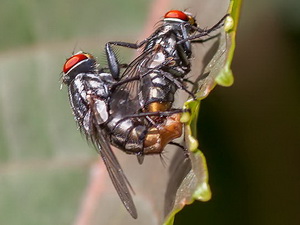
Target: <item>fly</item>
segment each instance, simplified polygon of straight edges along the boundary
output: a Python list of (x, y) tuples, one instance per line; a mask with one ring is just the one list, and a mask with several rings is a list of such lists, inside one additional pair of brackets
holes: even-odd
[(133, 218), (137, 218), (137, 212), (129, 190), (132, 188), (111, 148), (110, 144), (107, 140), (108, 135), (103, 127), (109, 117), (109, 102), (110, 96), (109, 87), (115, 82), (113, 76), (108, 73), (99, 73), (96, 62), (93, 56), (86, 53), (80, 52), (67, 59), (64, 65), (63, 70), (62, 82), (68, 86), (68, 90), (69, 98), (74, 117), (82, 133), (84, 133), (88, 140), (91, 141), (101, 156), (109, 174), (113, 184), (121, 200), (126, 208)]
[[(167, 124), (172, 123), (172, 128), (164, 130), (160, 133), (161, 141), (161, 145), (149, 148), (144, 148), (140, 155), (153, 154), (158, 154), (162, 152), (166, 144), (171, 143), (173, 139), (180, 137), (182, 134), (182, 125), (180, 121), (180, 114), (183, 110), (173, 108), (174, 97), (177, 90), (182, 89), (194, 98), (194, 94), (187, 89), (185, 85), (188, 81), (185, 77), (191, 70), (191, 65), (190, 61), (192, 54), (192, 42), (204, 42), (200, 38), (208, 35), (212, 32), (223, 26), (226, 15), (215, 25), (208, 29), (202, 29), (197, 26), (195, 17), (189, 13), (177, 10), (171, 10), (165, 14), (162, 25), (147, 38), (138, 44), (123, 42), (107, 42), (106, 47), (113, 45), (121, 46), (136, 49), (141, 49), (142, 53), (130, 63), (122, 75), (122, 80), (132, 80), (136, 79), (136, 81), (126, 83), (117, 88), (130, 90), (133, 97), (129, 101), (135, 101), (135, 108), (131, 108), (131, 114), (145, 116), (148, 122), (152, 124), (154, 128), (159, 126), (164, 128)], [(119, 95), (117, 90), (114, 95)], [(154, 69), (160, 64), (160, 68)]]
[[(136, 107), (134, 101), (128, 101), (131, 97), (130, 91), (123, 89), (118, 89), (118, 95), (114, 95), (114, 88), (120, 86), (118, 82), (118, 75), (122, 66), (118, 62), (113, 52), (110, 48), (106, 48), (106, 52), (109, 62), (109, 73), (106, 73), (104, 68), (98, 68), (95, 58), (89, 53), (79, 52), (67, 59), (64, 65), (63, 70), (62, 82), (68, 86), (68, 92), (70, 104), (73, 112), (74, 117), (81, 131), (86, 137), (95, 147), (101, 156), (116, 190), (125, 207), (133, 218), (137, 218), (137, 212), (129, 190), (132, 188), (111, 148), (110, 144), (128, 153), (135, 154), (139, 157), (140, 152), (146, 147), (152, 147), (160, 144), (161, 140), (160, 133), (165, 133), (170, 126), (169, 124), (163, 127), (154, 127), (145, 120), (144, 117), (132, 115), (130, 109)], [(138, 162), (142, 163), (142, 157)], [(134, 81), (128, 80), (128, 83)]]
[[(111, 148), (110, 143), (127, 153), (136, 155), (140, 163), (142, 163), (144, 155), (161, 153), (166, 145), (172, 143), (172, 140), (182, 135), (182, 124), (180, 120), (181, 114), (185, 110), (173, 108), (174, 94), (179, 88), (194, 96), (185, 86), (185, 77), (190, 71), (191, 42), (206, 35), (222, 26), (225, 17), (212, 28), (205, 30), (198, 28), (194, 18), (190, 14), (175, 10), (171, 10), (166, 14), (162, 25), (148, 38), (138, 44), (134, 44), (122, 42), (110, 42), (105, 46), (108, 64), (108, 72), (103, 68), (98, 68), (95, 58), (88, 53), (80, 52), (69, 58), (64, 64), (62, 82), (68, 86), (69, 98), (74, 117), (80, 129), (93, 144), (103, 159), (113, 184), (123, 204), (133, 218), (137, 218), (137, 212), (130, 192), (131, 186)], [(142, 54), (125, 67), (124, 73), (119, 72), (123, 66), (119, 63), (110, 45), (118, 45), (137, 49), (142, 47)]]

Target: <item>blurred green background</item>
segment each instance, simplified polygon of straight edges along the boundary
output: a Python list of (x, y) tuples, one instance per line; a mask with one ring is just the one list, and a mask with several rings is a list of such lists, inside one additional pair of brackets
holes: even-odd
[(146, 18), (149, 2), (145, 0), (141, 1), (130, 0), (124, 1), (88, 1), (71, 0), (37, 1), (33, 0), (25, 1), (0, 0), (0, 25), (1, 29), (0, 40), (0, 149), (0, 224), (15, 225), (20, 224), (24, 225), (71, 224), (75, 221), (86, 186), (89, 180), (90, 166), (98, 157), (95, 151), (87, 145), (84, 139), (78, 131), (71, 113), (66, 88), (60, 91), (60, 74), (64, 62), (72, 53), (83, 49), (94, 54), (101, 60), (104, 59), (103, 47), (105, 43), (115, 37), (125, 40), (139, 35)]
[[(74, 51), (82, 49), (95, 54), (101, 59), (103, 55), (102, 47), (105, 42), (116, 37), (121, 40), (133, 41), (137, 40), (144, 25), (151, 1), (143, 0), (68, 1), (1, 0), (0, 7), (0, 168), (0, 224), (18, 225), (53, 224), (70, 224), (74, 222), (85, 186), (88, 181), (90, 164), (95, 160), (95, 152), (89, 149), (80, 134), (76, 129), (70, 112), (66, 89), (59, 91), (59, 75), (63, 62)], [(298, 87), (300, 70), (298, 65), (300, 50), (300, 2), (289, 0), (265, 1), (244, 1), (237, 37), (237, 46), (232, 68), (235, 76), (235, 84), (229, 88), (217, 87), (201, 105), (199, 128), (200, 147), (207, 159), (213, 199), (206, 203), (197, 202), (187, 208), (176, 217), (175, 224), (264, 224), (268, 225), (299, 224), (300, 218), (299, 206), (300, 200), (299, 128), (300, 92)]]
[[(200, 146), (207, 159), (213, 196), (211, 201), (204, 203), (197, 202), (180, 213), (175, 224), (203, 224), (207, 225), (224, 224), (256, 224), (270, 225), (299, 224), (300, 218), (300, 162), (300, 91), (299, 87), (300, 75), (299, 59), (300, 49), (300, 2), (291, 0), (285, 1), (244, 1), (241, 13), (241, 17), (237, 37), (237, 46), (232, 67), (235, 77), (235, 84), (229, 88), (218, 87), (203, 101), (200, 111), (199, 130)], [(193, 213), (199, 216), (199, 222), (193, 223), (192, 217), (187, 216)]]

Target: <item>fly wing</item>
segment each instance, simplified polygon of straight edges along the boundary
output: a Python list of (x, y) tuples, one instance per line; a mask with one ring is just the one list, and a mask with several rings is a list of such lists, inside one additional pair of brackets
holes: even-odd
[[(122, 109), (122, 111), (127, 114), (137, 114), (141, 107), (139, 96), (141, 87), (141, 78), (153, 70), (145, 65), (154, 57), (155, 50), (153, 49), (143, 50), (143, 52), (131, 62), (122, 74), (120, 82), (123, 83), (117, 87), (112, 96), (112, 98), (118, 101), (112, 101), (111, 109), (118, 108), (119, 102), (131, 102), (127, 106), (126, 103)], [(114, 107), (115, 102), (118, 104)], [(123, 93), (127, 92), (127, 94)]]
[(109, 174), (112, 182), (122, 202), (127, 210), (131, 215), (132, 217), (136, 219), (137, 217), (137, 212), (132, 197), (130, 193), (129, 188), (132, 190), (132, 188), (121, 167), (107, 140), (104, 136), (101, 129), (98, 126), (98, 134), (99, 134), (96, 140), (93, 140), (93, 142), (96, 146), (101, 156)]
[(122, 202), (127, 210), (133, 218), (137, 218), (137, 212), (131, 195), (129, 189), (133, 190), (120, 165), (108, 141), (107, 142), (108, 138), (105, 132), (99, 125), (99, 121), (97, 120), (97, 116), (98, 112), (96, 106), (93, 102), (98, 101), (92, 98), (92, 102), (91, 116), (89, 122), (91, 127), (93, 127), (93, 131), (89, 138), (92, 142), (101, 156), (106, 167), (112, 182)]

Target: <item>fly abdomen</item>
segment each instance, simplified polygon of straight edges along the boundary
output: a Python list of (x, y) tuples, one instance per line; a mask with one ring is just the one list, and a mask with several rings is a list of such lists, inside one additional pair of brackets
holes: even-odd
[(128, 153), (134, 154), (135, 153), (139, 153), (143, 150), (144, 144), (144, 139), (148, 128), (145, 123), (137, 118), (133, 118), (123, 119), (124, 117), (120, 115), (115, 115), (111, 117), (111, 121), (108, 122), (106, 126), (107, 131), (110, 135), (111, 143), (116, 147)]
[(130, 152), (134, 151), (136, 153), (141, 153), (143, 150), (144, 146), (144, 142), (147, 131), (148, 133), (148, 129), (145, 125), (141, 124), (136, 126), (131, 129), (128, 137), (127, 142), (125, 145), (125, 149), (130, 151)]
[(160, 73), (160, 71), (157, 71), (145, 76), (141, 79), (141, 90), (139, 95), (140, 97), (140, 101), (144, 109), (147, 109), (150, 104), (156, 102), (161, 103), (165, 103), (171, 106), (174, 101), (174, 95), (177, 89), (175, 84)]
[(162, 120), (162, 123), (150, 126), (146, 125), (144, 120), (140, 120), (135, 118), (123, 119), (114, 117), (107, 125), (106, 128), (110, 136), (110, 142), (116, 147), (130, 154), (143, 155), (156, 154), (160, 154), (168, 143), (172, 140), (181, 136), (182, 134), (182, 124), (180, 121), (180, 114), (174, 114), (169, 116)]

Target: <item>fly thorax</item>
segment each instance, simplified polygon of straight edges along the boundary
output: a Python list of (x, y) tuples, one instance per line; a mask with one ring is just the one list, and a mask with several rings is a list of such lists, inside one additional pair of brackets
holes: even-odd
[(165, 39), (164, 44), (163, 43), (164, 50), (168, 56), (175, 56), (172, 54), (176, 53), (176, 37), (173, 35), (172, 34), (169, 38)]
[(86, 85), (88, 86), (89, 90), (93, 92), (96, 96), (101, 98), (102, 99), (107, 99), (109, 96), (108, 84), (107, 81), (102, 79), (103, 78), (96, 75), (90, 73), (88, 77), (89, 79)]
[(172, 25), (171, 24), (167, 24), (163, 27), (165, 28), (158, 34), (164, 36), (165, 34), (169, 32), (169, 31), (174, 29)]
[(152, 62), (150, 63), (149, 68), (153, 68), (157, 66), (162, 64), (166, 59), (165, 54), (162, 53), (164, 52), (159, 51), (161, 52), (158, 52), (156, 53), (154, 58)]
[(107, 84), (111, 84), (109, 85), (116, 83), (116, 81), (110, 73), (103, 73), (105, 72), (99, 74), (100, 79), (104, 82), (103, 83)]
[(153, 76), (151, 77), (153, 85), (158, 86), (166, 86), (167, 84), (166, 79), (162, 76), (157, 74), (153, 74)]
[(78, 93), (83, 97), (81, 98), (86, 99), (86, 90), (85, 92), (84, 87), (82, 79), (82, 75), (80, 73), (74, 80), (74, 88), (76, 89), (77, 93)]

